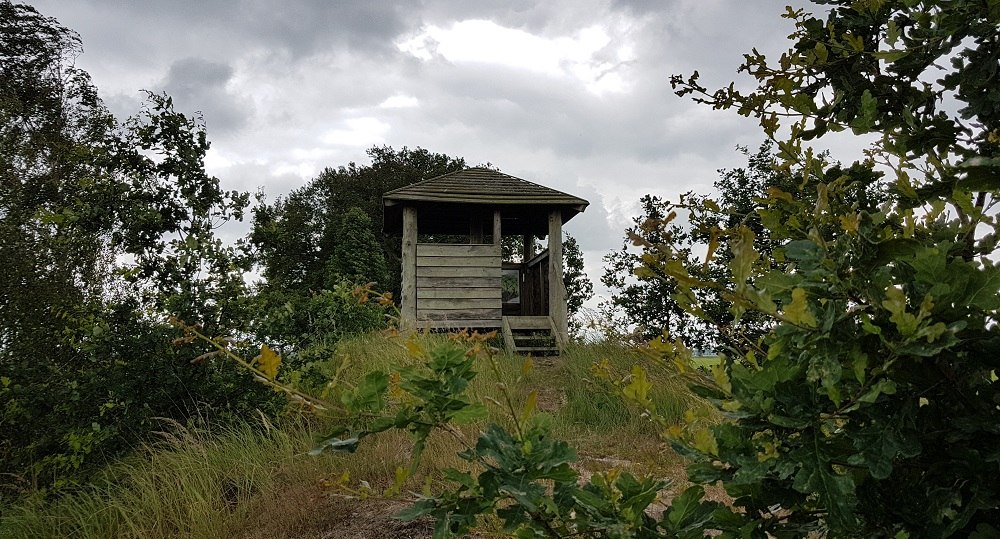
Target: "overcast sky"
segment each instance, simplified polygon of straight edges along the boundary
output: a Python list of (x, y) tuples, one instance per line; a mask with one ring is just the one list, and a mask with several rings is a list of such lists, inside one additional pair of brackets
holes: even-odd
[(670, 198), (689, 190), (709, 192), (719, 169), (745, 165), (735, 146), (757, 147), (763, 139), (755, 120), (691, 103), (672, 94), (668, 77), (698, 70), (710, 89), (741, 80), (735, 71), (750, 48), (776, 54), (786, 49), (792, 23), (780, 17), (788, 0), (432, 0), (400, 2), (354, 1), (181, 0), (177, 1), (29, 0), (38, 10), (81, 34), (85, 51), (76, 64), (89, 72), (109, 107), (121, 117), (136, 113), (144, 89), (169, 92), (181, 112), (203, 111), (212, 145), (207, 166), (229, 189), (264, 190), (270, 200), (305, 183), (324, 167), (369, 162), (364, 150), (374, 145), (419, 147), (465, 159), (472, 165), (490, 162), (504, 172), (588, 199), (591, 207), (566, 225), (585, 251), (588, 272), (599, 288), (600, 257), (622, 245), (623, 231), (637, 211), (637, 199), (648, 192)]

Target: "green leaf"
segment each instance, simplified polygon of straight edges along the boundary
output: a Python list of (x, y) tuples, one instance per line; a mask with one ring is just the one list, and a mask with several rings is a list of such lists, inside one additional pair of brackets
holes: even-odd
[(886, 299), (882, 301), (881, 306), (891, 313), (890, 319), (896, 326), (898, 331), (904, 336), (912, 335), (916, 331), (919, 321), (915, 315), (907, 312), (907, 300), (905, 295), (900, 288), (893, 286), (886, 289)]
[(374, 371), (367, 374), (354, 390), (344, 392), (341, 396), (341, 401), (350, 412), (355, 413), (366, 411), (377, 411), (383, 408), (383, 397), (388, 387), (389, 377), (385, 372)]
[(861, 102), (857, 117), (851, 122), (851, 126), (855, 134), (863, 134), (871, 131), (875, 124), (878, 112), (877, 108), (878, 102), (869, 90), (865, 89), (862, 95)]
[(342, 439), (334, 437), (323, 441), (318, 445), (307, 453), (312, 456), (317, 456), (328, 450), (335, 452), (339, 452), (354, 453), (359, 445), (359, 438), (357, 436), (345, 439)]
[(894, 62), (906, 57), (911, 53), (907, 50), (890, 50), (888, 51), (881, 51), (873, 53), (874, 56), (879, 59), (890, 63)]
[(475, 422), (484, 419), (488, 416), (488, 410), (483, 404), (477, 403), (475, 404), (469, 404), (458, 410), (450, 414), (450, 418), (455, 422), (461, 424), (465, 424)]
[(822, 251), (816, 243), (810, 240), (795, 240), (789, 242), (782, 247), (785, 256), (790, 259), (802, 262), (814, 262), (822, 259)]
[(792, 486), (798, 492), (809, 495), (818, 495), (821, 503), (828, 511), (828, 519), (831, 530), (836, 536), (847, 536), (857, 525), (855, 510), (857, 503), (854, 480), (848, 475), (834, 472), (821, 441), (817, 439), (818, 434), (814, 433), (805, 439), (805, 444), (795, 454), (800, 464), (799, 471), (795, 474)]
[(393, 515), (394, 519), (402, 521), (410, 521), (427, 516), (432, 514), (437, 507), (436, 499), (422, 499)]
[(991, 311), (1000, 309), (1000, 266), (987, 266), (980, 272), (976, 272), (972, 280), (970, 280), (968, 294), (965, 300), (970, 304), (985, 311)]
[(717, 505), (703, 502), (704, 490), (699, 484), (687, 489), (672, 500), (669, 508), (664, 514), (664, 523), (669, 531), (678, 532), (688, 529), (700, 529), (711, 520)]
[(901, 35), (901, 31), (898, 25), (895, 20), (890, 20), (887, 25), (886, 40), (887, 44), (891, 47), (895, 45)]

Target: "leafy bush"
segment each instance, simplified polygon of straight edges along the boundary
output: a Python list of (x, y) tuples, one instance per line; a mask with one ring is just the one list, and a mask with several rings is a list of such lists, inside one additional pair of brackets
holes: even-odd
[(315, 391), (320, 389), (333, 374), (330, 370), (337, 343), (347, 336), (360, 335), (388, 327), (390, 314), (394, 309), (389, 294), (375, 294), (370, 288), (340, 279), (332, 288), (308, 293), (264, 291), (256, 298), (260, 306), (258, 318), (253, 321), (252, 329), (259, 342), (266, 342), (282, 355), (287, 371), (284, 379)]
[[(767, 135), (777, 138), (781, 119), (790, 117), (789, 138), (778, 142), (781, 171), (799, 186), (787, 191), (772, 186), (753, 213), (777, 245), (772, 254), (777, 267), (754, 248), (755, 232), (739, 220), (717, 233), (731, 248), (728, 279), (697, 278), (679, 247), (661, 246), (658, 267), (675, 280), (691, 314), (704, 316), (697, 290), (717, 290), (731, 302), (734, 317), (750, 311), (773, 321), (770, 331), (729, 347), (712, 383), (699, 388), (732, 418), (708, 430), (692, 428), (678, 436), (697, 462), (689, 470), (692, 481), (724, 484), (738, 510), (716, 509), (709, 527), (729, 536), (933, 537), (998, 535), (1000, 487), (996, 472), (1000, 391), (995, 370), (1000, 366), (1000, 267), (996, 266), (997, 227), (996, 196), (1000, 189), (1000, 91), (987, 74), (997, 72), (996, 32), (1000, 16), (994, 4), (961, 1), (944, 3), (835, 1), (825, 21), (789, 7), (786, 17), (795, 21), (794, 45), (774, 68), (755, 50), (741, 69), (756, 76), (759, 89), (744, 95), (732, 87), (711, 93), (697, 83), (697, 75), (672, 80), (679, 94), (758, 118)], [(846, 167), (828, 162), (803, 144), (830, 131), (880, 134), (865, 160)], [(706, 199), (685, 200), (671, 209), (688, 212), (694, 226), (711, 227), (720, 205)], [(888, 200), (881, 202), (870, 193), (887, 173)], [(952, 115), (936, 105), (953, 97), (960, 105)], [(663, 347), (664, 356), (684, 361), (673, 347)]]

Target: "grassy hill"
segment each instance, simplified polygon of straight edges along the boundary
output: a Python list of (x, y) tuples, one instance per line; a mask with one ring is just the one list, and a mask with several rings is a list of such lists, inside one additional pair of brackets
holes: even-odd
[[(28, 500), (2, 511), (0, 537), (162, 538), (273, 537), (430, 537), (428, 522), (401, 523), (389, 516), (407, 505), (416, 492), (446, 489), (440, 473), (446, 467), (469, 468), (456, 454), (463, 447), (455, 437), (434, 433), (415, 473), (398, 493), (385, 496), (399, 469), (410, 465), (412, 443), (406, 433), (390, 431), (365, 439), (355, 454), (307, 454), (329, 425), (325, 420), (291, 409), (277, 425), (261, 417), (248, 417), (244, 425), (220, 431), (165, 422), (160, 442), (137, 450), (134, 455), (110, 467), (96, 484), (51, 500)], [(514, 402), (520, 402), (536, 391), (539, 411), (551, 417), (553, 435), (569, 442), (581, 456), (576, 465), (583, 478), (595, 471), (617, 468), (669, 478), (677, 482), (664, 496), (683, 485), (683, 462), (663, 442), (657, 427), (626, 402), (615, 384), (594, 373), (597, 363), (614, 377), (626, 376), (633, 364), (643, 364), (654, 386), (653, 399), (662, 415), (679, 421), (688, 409), (710, 413), (711, 406), (689, 392), (673, 367), (646, 356), (642, 351), (611, 343), (571, 346), (562, 357), (534, 359), (534, 369), (522, 376), (524, 359), (499, 353), (496, 371), (482, 366), (470, 389), (470, 395), (490, 408), (487, 420), (460, 428), (458, 435), (471, 439), (489, 422), (510, 423), (501, 406), (500, 384), (505, 384)], [(342, 342), (326, 371), (341, 367), (344, 383), (350, 384), (372, 369), (393, 370), (414, 361), (399, 337), (374, 334)], [(484, 521), (483, 533), (491, 533), (492, 524)], [(446, 337), (420, 336), (424, 342)]]

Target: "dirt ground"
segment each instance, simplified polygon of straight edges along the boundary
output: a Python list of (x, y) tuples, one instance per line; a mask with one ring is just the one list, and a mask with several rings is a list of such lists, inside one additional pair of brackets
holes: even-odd
[[(270, 511), (262, 511), (256, 514), (247, 528), (239, 537), (243, 539), (432, 539), (434, 522), (428, 518), (405, 523), (391, 517), (406, 507), (406, 503), (398, 500), (375, 498), (364, 500), (354, 500), (337, 497), (319, 485), (299, 486), (295, 491), (286, 491), (279, 500), (270, 505)], [(469, 535), (464, 539), (486, 539), (478, 535)]]

